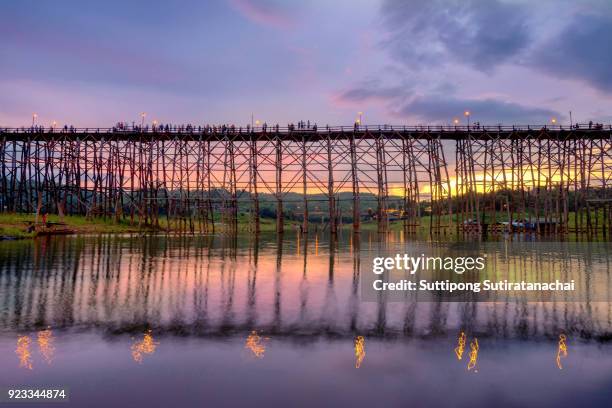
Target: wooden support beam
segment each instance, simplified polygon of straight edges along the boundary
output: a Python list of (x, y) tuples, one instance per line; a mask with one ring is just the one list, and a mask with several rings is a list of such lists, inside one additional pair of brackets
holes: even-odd
[(351, 170), (352, 192), (353, 218), (353, 232), (357, 234), (360, 230), (361, 219), (360, 206), (360, 195), (358, 171), (357, 150), (355, 134), (354, 131), (349, 139), (350, 143)]
[(275, 194), (277, 202), (276, 217), (276, 233), (283, 233), (284, 231), (283, 197), (282, 193), (283, 189), (282, 179), (283, 165), (283, 149), (282, 140), (279, 136), (274, 138), (275, 154), (275, 177), (276, 181), (275, 186)]
[(329, 226), (331, 235), (337, 233), (337, 218), (335, 201), (334, 182), (334, 165), (332, 159), (332, 144), (330, 136), (328, 135), (326, 140), (327, 144), (327, 157), (328, 179), (328, 187), (327, 191), (328, 201)]
[(260, 208), (258, 188), (258, 180), (259, 176), (258, 171), (258, 156), (259, 154), (256, 140), (251, 133), (250, 146), (250, 153), (249, 157), (250, 161), (250, 178), (251, 210), (250, 218), (251, 222), (251, 228), (252, 232), (259, 233), (260, 231)]
[(307, 158), (307, 148), (306, 137), (302, 136), (301, 144), (302, 150), (301, 149), (302, 155), (301, 167), (302, 177), (302, 184), (303, 208), (302, 233), (307, 234), (309, 225), (308, 193), (307, 172), (308, 167)]

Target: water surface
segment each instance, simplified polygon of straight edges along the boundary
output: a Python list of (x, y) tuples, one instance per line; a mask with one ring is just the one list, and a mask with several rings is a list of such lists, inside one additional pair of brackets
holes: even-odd
[[(364, 301), (361, 297), (361, 274), (370, 273), (369, 256), (380, 251), (401, 251), (417, 244), (401, 235), (341, 235), (336, 242), (323, 235), (306, 237), (288, 234), (283, 236), (229, 237), (122, 236), (58, 237), (32, 241), (0, 243), (0, 386), (68, 386), (72, 405), (93, 407), (114, 405), (193, 406), (295, 405), (411, 406), (517, 406), (522, 405), (557, 406), (561, 404), (605, 405), (611, 396), (612, 358), (610, 345), (612, 318), (610, 302), (609, 258), (585, 247), (568, 247), (562, 255), (521, 250), (521, 256), (503, 260), (509, 265), (519, 257), (522, 272), (530, 275), (553, 269), (577, 279), (584, 296), (580, 302), (528, 302), (509, 299), (493, 302), (408, 301), (404, 302)], [(505, 241), (504, 247), (521, 244)]]

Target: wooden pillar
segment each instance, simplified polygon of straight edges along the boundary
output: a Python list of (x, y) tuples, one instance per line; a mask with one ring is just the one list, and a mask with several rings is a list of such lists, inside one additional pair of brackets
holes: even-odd
[(236, 173), (235, 150), (234, 140), (227, 139), (229, 151), (230, 164), (229, 169), (229, 195), (230, 193), (228, 220), (229, 232), (236, 235), (238, 227), (238, 216), (237, 193), (237, 180)]
[[(147, 159), (147, 171), (141, 177), (141, 185), (145, 187), (145, 193), (149, 200), (148, 206), (146, 203), (142, 206), (145, 210), (146, 213), (150, 214), (149, 218), (153, 220), (153, 225), (157, 228), (159, 228), (160, 206), (160, 194), (159, 189), (162, 184), (159, 182), (160, 172), (159, 168), (160, 164), (159, 159), (160, 154), (164, 154), (163, 150), (160, 150), (159, 145), (159, 141), (150, 141), (148, 144), (140, 143), (139, 144), (146, 146), (145, 158)], [(142, 146), (140, 148), (142, 151)]]
[(352, 186), (353, 219), (353, 232), (358, 233), (360, 230), (360, 192), (359, 187), (357, 155), (355, 139), (356, 134), (357, 133), (353, 132), (350, 139), (351, 172)]
[(377, 180), (378, 187), (377, 202), (378, 206), (377, 211), (378, 233), (382, 233), (387, 232), (387, 196), (386, 175), (385, 177), (386, 169), (384, 145), (381, 133), (375, 139), (376, 158)]
[(433, 139), (428, 135), (427, 143), (428, 159), (428, 169), (430, 192), (430, 214), (429, 233), (437, 232), (439, 229), (437, 224), (439, 224), (438, 209), (438, 201), (439, 187), (437, 173), (438, 173), (437, 166), (437, 154)]
[(307, 153), (306, 136), (302, 136), (302, 161), (301, 165), (302, 169), (303, 205), (303, 211), (302, 232), (307, 233), (309, 224), (308, 219), (309, 215), (308, 206), (307, 181)]
[(198, 225), (198, 229), (200, 233), (206, 232), (206, 225), (202, 223), (203, 219), (202, 214), (202, 197), (204, 190), (204, 182), (203, 171), (204, 167), (203, 164), (205, 152), (204, 148), (204, 144), (202, 140), (202, 136), (201, 133), (197, 142), (197, 152), (196, 175), (196, 185), (197, 197), (195, 201), (196, 210)]
[[(438, 176), (440, 180), (440, 198), (443, 200), (447, 200), (448, 209), (447, 211), (448, 223), (444, 225), (451, 226), (453, 214), (452, 203), (452, 196), (451, 189), (450, 180), (447, 163), (445, 157), (444, 148), (442, 144), (440, 139), (438, 138), (436, 142), (438, 147), (439, 153), (438, 155), (439, 159)], [(441, 203), (440, 209), (444, 208)], [(446, 228), (444, 232), (446, 233)]]
[(214, 235), (215, 231), (215, 224), (214, 211), (212, 199), (212, 176), (211, 153), (211, 145), (210, 140), (206, 140), (206, 165), (207, 187), (207, 197), (206, 201), (207, 209), (207, 217), (209, 217), (211, 229), (211, 231)]
[(284, 233), (284, 216), (283, 212), (282, 191), (282, 171), (283, 167), (282, 162), (282, 141), (279, 135), (277, 133), (275, 140), (275, 152), (276, 160), (275, 158), (276, 176), (276, 188), (275, 192), (277, 203), (277, 210), (276, 217), (277, 215), (276, 229), (277, 233)]
[(402, 147), (401, 151), (402, 157), (402, 165), (403, 187), (402, 217), (403, 231), (407, 232), (409, 227), (408, 222), (408, 202), (409, 190), (408, 179), (410, 174), (407, 166), (409, 163), (407, 156), (407, 146), (406, 139), (402, 136)]
[(455, 194), (454, 201), (456, 205), (456, 233), (459, 234), (461, 229), (461, 224), (463, 221), (463, 210), (462, 203), (463, 199), (462, 192), (463, 194), (462, 187), (460, 190), (460, 183), (462, 183), (462, 161), (461, 146), (462, 141), (457, 137), (455, 144)]
[(252, 231), (256, 233), (260, 233), (260, 217), (259, 212), (260, 212), (258, 191), (258, 187), (257, 183), (258, 179), (258, 156), (257, 141), (252, 131), (251, 130), (250, 147), (250, 159), (251, 163), (250, 170), (251, 202), (251, 217)]
[(337, 234), (336, 213), (335, 203), (334, 186), (333, 168), (332, 155), (332, 151), (331, 138), (328, 132), (327, 139), (327, 155), (328, 177), (328, 198), (329, 220), (330, 234)]
[(0, 178), (0, 212), (5, 212), (5, 210), (8, 210), (9, 197), (8, 186), (8, 168), (6, 164), (7, 160), (7, 156), (6, 151), (7, 144), (6, 137), (3, 137), (0, 143), (0, 163), (1, 167)]

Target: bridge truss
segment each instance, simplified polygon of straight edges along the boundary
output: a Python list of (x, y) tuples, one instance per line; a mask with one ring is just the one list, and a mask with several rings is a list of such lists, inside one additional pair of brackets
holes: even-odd
[(610, 129), (421, 127), (412, 128), (384, 126), (372, 128), (281, 129), (276, 128), (134, 129), (122, 132), (116, 129), (0, 129), (0, 200), (2, 211), (15, 212), (74, 214), (129, 219), (132, 223), (158, 225), (165, 216), (168, 228), (206, 232), (237, 232), (243, 224), (249, 231), (260, 232), (262, 206), (273, 204), (277, 232), (284, 231), (286, 218), (299, 219), (302, 231), (307, 232), (319, 217), (325, 228), (335, 233), (346, 219), (359, 232), (363, 218), (375, 219), (379, 233), (388, 230), (390, 220), (401, 222), (404, 229), (412, 233), (424, 225), (432, 234), (450, 229), (482, 232), (485, 228), (508, 229), (525, 224), (558, 232), (611, 231), (612, 133)]

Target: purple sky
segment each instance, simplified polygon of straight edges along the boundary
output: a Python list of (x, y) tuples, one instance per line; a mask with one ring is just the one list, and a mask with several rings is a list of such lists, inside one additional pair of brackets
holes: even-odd
[(36, 111), (39, 124), (66, 123), (82, 126), (109, 126), (118, 121), (139, 121), (140, 112), (147, 112), (147, 120), (178, 123), (248, 123), (252, 112), (257, 120), (283, 124), (307, 119), (320, 124), (351, 124), (361, 110), (365, 124), (449, 123), (466, 109), (472, 111), (472, 120), (484, 123), (546, 123), (553, 117), (568, 123), (570, 109), (575, 120), (612, 121), (612, 3), (608, 0), (507, 0), (379, 0), (316, 0), (297, 2), (287, 0), (127, 1), (106, 0), (97, 2), (20, 0), (2, 2), (0, 33), (0, 127), (28, 125)]

